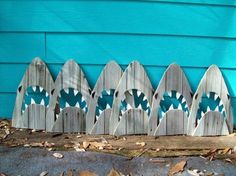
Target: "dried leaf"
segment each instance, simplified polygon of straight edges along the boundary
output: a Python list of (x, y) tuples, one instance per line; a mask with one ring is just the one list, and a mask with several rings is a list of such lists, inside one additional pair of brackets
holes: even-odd
[(120, 173), (113, 168), (112, 168), (107, 175), (108, 176), (120, 176)]
[(47, 171), (43, 171), (40, 175), (40, 176), (44, 176), (48, 175), (48, 172)]
[(153, 163), (165, 163), (167, 161), (163, 159), (150, 159), (149, 161)]
[(73, 174), (72, 170), (68, 170), (67, 175), (68, 176), (73, 176)]
[(79, 176), (96, 176), (98, 175), (94, 173), (89, 171), (80, 171), (79, 174)]
[(170, 174), (171, 176), (175, 174), (183, 171), (185, 166), (187, 162), (188, 161), (182, 160), (184, 161), (181, 161), (172, 167), (169, 172), (169, 176)]
[(232, 164), (233, 164), (232, 160), (230, 158), (226, 158), (228, 159), (225, 159), (225, 161), (230, 162)]
[(136, 142), (136, 145), (139, 145), (143, 147), (147, 144), (145, 142)]
[(222, 153), (223, 154), (227, 154), (231, 149), (232, 148), (228, 147), (224, 149)]
[(60, 159), (64, 157), (62, 154), (58, 153), (54, 153), (53, 156)]
[(87, 149), (90, 144), (89, 142), (85, 141), (83, 143), (83, 148), (86, 149)]

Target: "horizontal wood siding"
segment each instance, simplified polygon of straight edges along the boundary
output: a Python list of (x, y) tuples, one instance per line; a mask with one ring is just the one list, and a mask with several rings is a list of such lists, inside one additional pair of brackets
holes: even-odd
[(233, 98), (233, 106), (236, 108), (236, 5), (235, 1), (217, 0), (213, 1), (207, 0), (143, 0), (101, 1), (97, 0), (83, 1), (29, 1), (0, 1), (0, 8), (0, 117), (11, 118), (15, 97), (15, 92), (27, 66), (35, 56), (41, 57), (48, 65), (54, 79), (65, 62), (72, 58), (76, 60), (84, 71), (90, 86), (94, 85), (103, 67), (109, 60), (114, 59), (124, 68), (133, 60), (139, 60), (144, 66), (155, 89), (156, 88), (167, 66), (174, 62), (182, 67), (194, 92), (207, 67), (213, 64), (217, 64), (223, 73), (226, 83)]

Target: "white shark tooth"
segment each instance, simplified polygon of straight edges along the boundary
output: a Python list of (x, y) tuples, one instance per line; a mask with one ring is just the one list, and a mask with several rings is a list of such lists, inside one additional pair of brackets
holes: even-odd
[(98, 118), (100, 117), (96, 115), (96, 120), (100, 119)]
[(45, 102), (43, 98), (40, 103), (40, 105), (41, 105), (45, 106)]
[(219, 106), (222, 106), (223, 105), (223, 101), (221, 100), (220, 99)]
[(33, 98), (31, 98), (31, 104), (36, 104)]
[(119, 120), (121, 120), (122, 116), (119, 116)]
[(219, 109), (217, 105), (214, 110), (215, 111), (219, 111), (217, 110)]
[(60, 108), (60, 112), (64, 109)]
[(181, 95), (179, 92), (176, 92), (176, 99), (179, 99)]
[(182, 107), (180, 103), (178, 106), (179, 111), (180, 110), (182, 110)]
[(137, 108), (140, 109), (142, 109), (142, 107), (140, 103)]
[(201, 112), (201, 116), (202, 118), (205, 114), (202, 110)]
[(169, 110), (173, 110), (174, 109), (173, 104), (169, 107)]
[(107, 103), (106, 108), (106, 109), (110, 109), (112, 107), (108, 104), (110, 103)]
[(146, 101), (147, 99), (147, 97), (145, 95), (143, 98), (143, 101)]
[(127, 110), (132, 109), (132, 106), (129, 104), (127, 104)]
[(73, 91), (75, 97), (77, 95), (79, 91), (75, 89)]
[(48, 97), (49, 96), (48, 92), (45, 93), (46, 97)]
[(48, 109), (49, 105), (48, 103), (46, 107), (47, 107)]
[(99, 114), (101, 114), (103, 112), (100, 108), (99, 110)]
[(84, 102), (85, 100), (83, 96), (81, 98), (81, 102)]
[(33, 91), (35, 92), (36, 90), (36, 86), (32, 86)]
[(121, 111), (122, 116), (125, 112), (126, 111), (121, 110)]
[(161, 116), (164, 117), (165, 113), (166, 112), (161, 111)]
[(65, 106), (66, 107), (70, 107), (70, 106), (66, 101)]
[(217, 94), (214, 94), (214, 100), (217, 100), (218, 96)]
[(149, 109), (147, 109), (145, 110), (147, 114), (149, 113)]
[(86, 105), (83, 109), (84, 112), (86, 112), (86, 107), (87, 109)]
[(81, 108), (80, 107), (80, 105), (78, 101), (75, 105), (75, 107)]
[(40, 92), (42, 92), (43, 91), (43, 87), (39, 87)]
[(66, 93), (69, 94), (69, 89), (67, 88), (68, 89), (64, 89), (65, 94)]
[(106, 92), (109, 96), (111, 93), (111, 91), (110, 90), (106, 90)]
[(22, 110), (22, 115), (25, 111), (26, 110)]
[(210, 93), (206, 94), (207, 98), (210, 98), (210, 94), (208, 94)]
[(207, 112), (211, 111), (209, 105), (207, 108)]
[(172, 96), (172, 91), (169, 91), (168, 94), (171, 98)]
[(60, 114), (56, 114), (56, 119), (58, 119), (59, 115)]
[(138, 90), (137, 91), (137, 96), (139, 97), (140, 96), (142, 92)]
[(130, 95), (133, 95), (133, 93), (132, 89), (128, 91)]
[(25, 109), (29, 108), (28, 107), (27, 103), (26, 105), (25, 103)]

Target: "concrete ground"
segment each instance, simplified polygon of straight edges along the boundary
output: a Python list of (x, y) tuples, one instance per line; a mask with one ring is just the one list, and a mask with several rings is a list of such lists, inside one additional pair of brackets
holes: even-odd
[(18, 175), (25, 176), (37, 176), (44, 171), (47, 171), (49, 176), (59, 176), (63, 171), (65, 176), (69, 169), (73, 171), (74, 175), (78, 175), (79, 172), (87, 170), (101, 176), (107, 175), (109, 171), (113, 168), (125, 175), (142, 175), (149, 176), (159, 175), (163, 176), (167, 175), (171, 167), (182, 160), (186, 160), (187, 162), (183, 172), (176, 175), (193, 175), (193, 172), (187, 171), (196, 169), (199, 171), (205, 171), (205, 175), (219, 175), (232, 176), (236, 175), (236, 166), (224, 160), (216, 160), (210, 161), (200, 157), (177, 157), (165, 158), (151, 159), (147, 157), (135, 157), (131, 159), (129, 158), (116, 155), (92, 152), (61, 151), (56, 151), (64, 155), (64, 157), (60, 159), (53, 156), (54, 151), (49, 151), (44, 148), (36, 148), (14, 147), (12, 148), (0, 145), (0, 173), (12, 176)]

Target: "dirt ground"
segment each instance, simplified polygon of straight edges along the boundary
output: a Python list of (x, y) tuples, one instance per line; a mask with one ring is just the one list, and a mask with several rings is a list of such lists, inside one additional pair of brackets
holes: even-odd
[[(99, 154), (114, 154), (111, 156), (124, 157), (129, 161), (133, 161), (135, 159), (144, 157), (149, 159), (153, 163), (162, 163), (166, 160), (177, 157), (180, 159), (182, 157), (192, 157), (199, 158), (197, 159), (211, 162), (220, 160), (222, 162), (230, 164), (234, 168), (236, 168), (236, 134), (234, 133), (228, 136), (208, 137), (173, 136), (154, 137), (145, 135), (138, 135), (117, 137), (106, 135), (96, 135), (74, 134), (48, 133), (41, 131), (22, 129), (18, 129), (12, 128), (9, 121), (1, 120), (0, 123), (0, 145), (5, 149), (3, 150), (9, 149), (9, 154), (15, 150), (21, 148), (24, 150), (32, 150), (32, 148), (41, 149), (48, 152), (52, 152), (54, 157), (57, 158), (63, 157), (67, 151), (81, 153), (86, 153), (95, 152)], [(178, 166), (172, 165), (168, 170), (169, 175), (177, 174), (182, 172), (188, 163), (187, 159), (183, 159), (175, 164)], [(175, 169), (177, 170), (171, 174), (171, 169)], [(196, 175), (200, 175), (195, 169)]]

